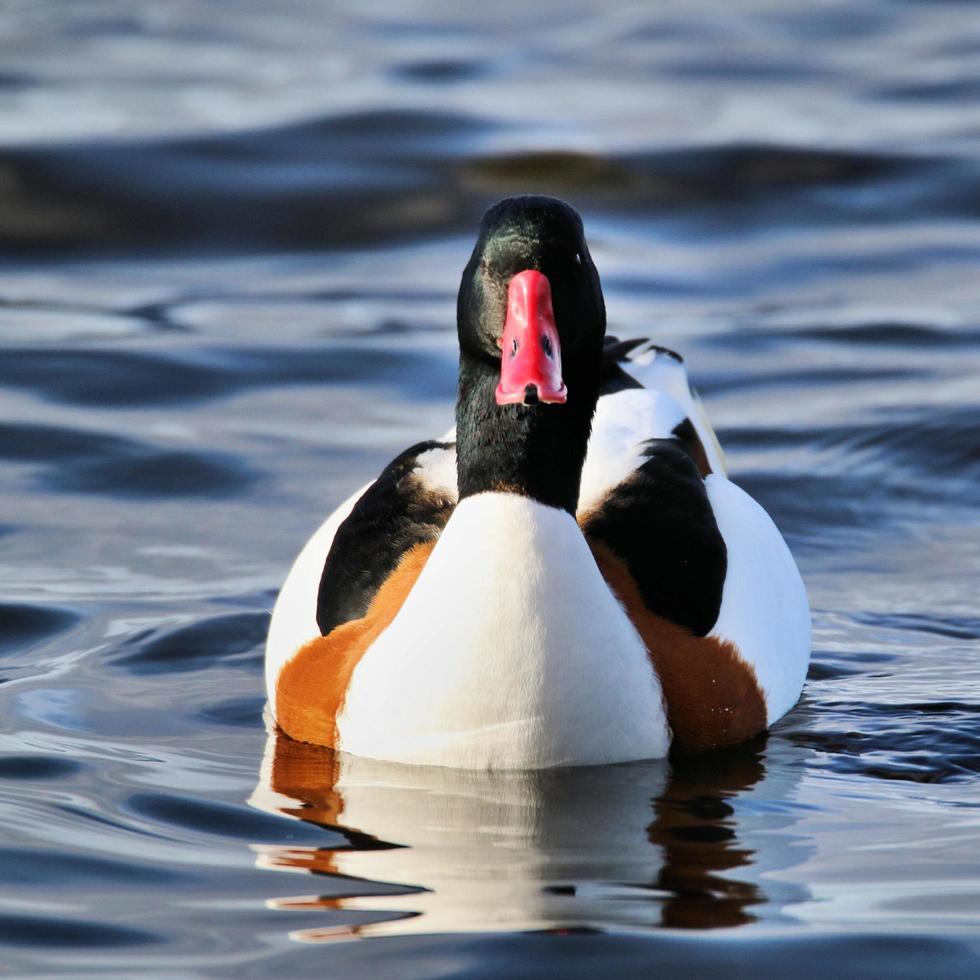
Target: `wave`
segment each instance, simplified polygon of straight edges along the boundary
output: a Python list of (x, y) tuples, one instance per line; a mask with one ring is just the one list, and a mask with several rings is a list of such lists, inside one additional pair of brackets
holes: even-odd
[(130, 253), (176, 249), (231, 252), (339, 248), (458, 233), (472, 227), (492, 199), (526, 190), (570, 196), (586, 211), (705, 220), (720, 229), (730, 222), (846, 224), (946, 215), (978, 216), (980, 170), (975, 162), (946, 157), (771, 144), (720, 144), (601, 155), (578, 151), (528, 149), (507, 123), (470, 114), (389, 109), (369, 110), (258, 129), (196, 137), (48, 144), (0, 150), (0, 246), (14, 256)]

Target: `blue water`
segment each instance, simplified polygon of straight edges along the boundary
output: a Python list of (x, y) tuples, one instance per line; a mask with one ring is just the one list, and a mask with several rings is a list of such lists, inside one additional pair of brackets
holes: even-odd
[[(34, 2), (0, 8), (0, 942), (13, 975), (619, 976), (970, 977), (980, 974), (980, 538), (977, 511), (980, 459), (980, 17), (968, 2), (498, 3), (484, 11), (446, 4)], [(739, 482), (770, 510), (798, 559), (814, 608), (814, 661), (802, 702), (766, 739), (680, 767), (653, 763), (544, 774), (486, 776), (360, 764), (338, 786), (329, 756), (265, 738), (261, 651), (272, 601), (294, 555), (325, 514), (404, 446), (447, 429), (455, 390), (454, 293), (483, 207), (520, 190), (560, 194), (583, 212), (615, 334), (652, 337), (684, 352)]]

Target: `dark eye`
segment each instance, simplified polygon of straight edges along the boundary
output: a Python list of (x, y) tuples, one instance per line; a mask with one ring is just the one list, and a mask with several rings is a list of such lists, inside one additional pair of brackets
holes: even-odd
[(552, 345), (549, 337), (544, 336), (542, 340), (542, 346), (545, 354), (550, 358), (552, 355)]
[(512, 352), (515, 356), (516, 355), (518, 351), (518, 342), (515, 338), (512, 343)]

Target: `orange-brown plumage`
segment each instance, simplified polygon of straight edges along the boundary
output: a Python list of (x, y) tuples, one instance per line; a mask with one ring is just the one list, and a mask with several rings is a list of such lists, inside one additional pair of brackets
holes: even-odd
[(279, 676), (276, 693), (276, 718), (281, 729), (295, 740), (337, 748), (337, 719), (342, 709), (351, 677), (362, 656), (394, 619), (416, 581), (435, 545), (429, 542), (414, 546), (404, 554), (393, 572), (376, 593), (364, 617), (338, 626), (325, 636), (316, 638), (305, 645), (286, 663)]
[(624, 563), (604, 545), (591, 543), (592, 550), (603, 577), (620, 600), (646, 646), (662, 687), (668, 718), (673, 734), (673, 748), (682, 751), (699, 751), (738, 743), (765, 729), (767, 724), (765, 700), (752, 667), (742, 657), (733, 643), (706, 636), (697, 636), (649, 611), (642, 600), (638, 586)]

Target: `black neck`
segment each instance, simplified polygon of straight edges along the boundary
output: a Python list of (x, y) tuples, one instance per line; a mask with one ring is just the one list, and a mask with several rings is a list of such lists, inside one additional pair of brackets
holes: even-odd
[(457, 406), (457, 462), (459, 499), (487, 491), (520, 493), (547, 505), (563, 509), (575, 515), (593, 413), (598, 395), (598, 379), (565, 374), (569, 400), (563, 405), (496, 405), (494, 392), (499, 381), (499, 366), (463, 355), (460, 360), (459, 391)]

